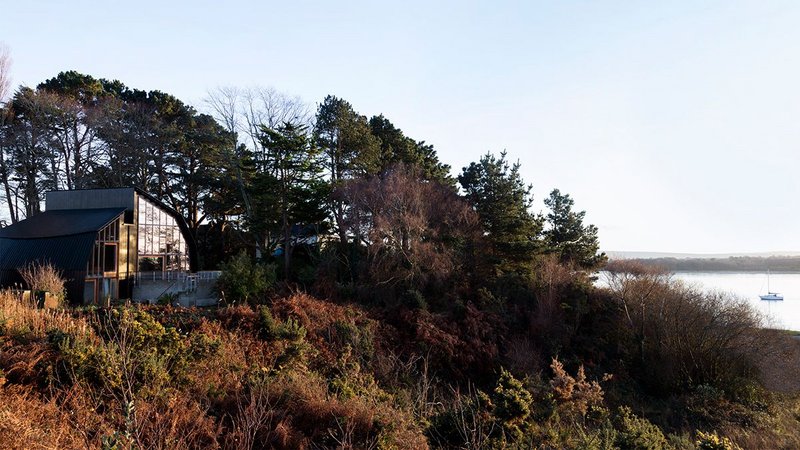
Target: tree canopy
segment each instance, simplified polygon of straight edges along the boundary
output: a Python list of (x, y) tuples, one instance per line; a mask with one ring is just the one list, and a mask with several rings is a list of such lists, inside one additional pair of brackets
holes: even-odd
[(502, 152), (499, 158), (489, 153), (464, 168), (458, 179), (468, 201), (472, 204), (479, 216), (488, 244), (487, 255), (495, 276), (499, 277), (505, 274), (527, 275), (531, 273), (533, 261), (540, 246), (539, 240), (542, 229), (542, 219), (530, 211), (533, 200), (531, 192), (532, 186), (526, 185), (521, 176), (519, 163), (509, 164), (506, 158), (506, 153)]
[[(153, 194), (182, 214), (203, 249), (216, 256), (203, 259), (213, 265), (243, 249), (255, 249), (255, 256), (268, 259), (280, 246), (288, 277), (293, 252), (293, 229), (305, 228), (334, 233), (328, 241), (339, 243), (339, 263), (347, 266), (352, 281), (360, 256), (415, 277), (442, 271), (424, 265), (446, 260), (433, 255), (461, 255), (468, 235), (471, 264), (456, 264), (479, 280), (501, 280), (508, 276), (532, 278), (538, 256), (552, 252), (582, 268), (592, 268), (604, 259), (597, 251), (597, 228), (583, 223), (585, 212), (574, 212), (572, 199), (556, 190), (545, 202), (551, 211), (545, 218), (532, 210), (532, 187), (522, 180), (519, 163), (509, 163), (505, 151), (498, 156), (488, 153), (464, 168), (457, 178), (463, 195), (459, 194), (448, 164), (443, 163), (432, 145), (408, 136), (383, 114), (366, 117), (344, 99), (330, 95), (321, 100), (312, 119), (311, 108), (301, 100), (268, 88), (221, 88), (211, 93), (206, 103), (212, 115), (203, 114), (169, 93), (131, 88), (120, 82), (67, 70), (33, 88), (20, 87), (0, 110), (0, 195), (12, 223), (39, 213), (47, 190), (135, 186)], [(466, 218), (462, 206), (471, 209), (480, 232), (466, 234), (457, 218)]]
[(574, 200), (567, 194), (563, 194), (555, 188), (544, 202), (549, 209), (546, 218), (547, 227), (544, 232), (545, 241), (549, 250), (559, 255), (561, 261), (567, 263), (574, 263), (580, 267), (588, 269), (597, 267), (606, 260), (605, 254), (598, 254), (599, 244), (597, 233), (597, 227), (593, 225), (584, 225), (585, 211), (573, 212)]

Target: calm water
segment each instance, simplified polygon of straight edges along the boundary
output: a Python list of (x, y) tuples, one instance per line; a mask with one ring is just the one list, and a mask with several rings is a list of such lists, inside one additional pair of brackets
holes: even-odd
[(769, 278), (769, 290), (783, 294), (784, 301), (761, 301), (758, 295), (767, 293), (767, 277), (765, 273), (678, 272), (674, 277), (688, 283), (694, 284), (707, 290), (715, 290), (733, 293), (739, 297), (747, 300), (760, 311), (771, 318), (773, 327), (796, 330), (800, 330), (800, 274), (788, 274), (772, 273)]

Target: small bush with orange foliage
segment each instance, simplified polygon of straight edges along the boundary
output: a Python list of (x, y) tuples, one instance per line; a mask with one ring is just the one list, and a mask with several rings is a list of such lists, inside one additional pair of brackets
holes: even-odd
[[(591, 407), (597, 407), (602, 406), (604, 399), (604, 395), (601, 385), (596, 381), (587, 381), (583, 365), (579, 366), (576, 376), (572, 376), (564, 369), (563, 364), (554, 357), (550, 366), (553, 372), (553, 377), (549, 383), (554, 399), (562, 410), (572, 415), (585, 416)], [(604, 381), (611, 379), (611, 375), (607, 375), (603, 377)]]

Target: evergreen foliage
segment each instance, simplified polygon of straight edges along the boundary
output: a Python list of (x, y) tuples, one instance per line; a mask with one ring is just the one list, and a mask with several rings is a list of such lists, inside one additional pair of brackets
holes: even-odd
[(327, 186), (322, 179), (322, 167), (318, 149), (313, 146), (306, 131), (306, 127), (287, 122), (276, 129), (263, 127), (260, 139), (263, 150), (263, 156), (256, 160), (258, 171), (249, 187), (255, 213), (251, 221), (251, 228), (271, 237), (266, 241), (273, 247), (280, 242), (284, 266), (284, 276), (288, 279), (291, 266), (291, 258), (300, 237), (293, 233), (293, 229), (310, 225), (317, 225), (317, 234), (325, 231), (321, 226), (326, 217), (325, 202), (328, 197)]
[(395, 127), (384, 115), (371, 117), (369, 124), (372, 132), (380, 141), (380, 171), (382, 172), (399, 163), (409, 166), (416, 167), (422, 177), (428, 180), (432, 180), (447, 185), (454, 185), (454, 180), (450, 175), (450, 165), (441, 163), (432, 145), (427, 144), (423, 141), (417, 141), (405, 135), (401, 129)]
[(219, 294), (222, 301), (227, 304), (258, 302), (260, 296), (264, 295), (267, 291), (276, 282), (276, 273), (275, 266), (256, 263), (245, 253), (243, 252), (221, 266), (222, 273), (217, 281), (216, 290)]
[[(371, 132), (366, 117), (358, 114), (347, 101), (328, 95), (318, 107), (313, 133), (315, 145), (321, 149), (323, 154), (323, 164), (328, 176), (329, 181), (334, 189), (341, 185), (346, 179), (377, 174), (379, 170), (380, 142)], [(345, 218), (349, 210), (345, 203), (334, 198), (330, 203), (330, 210), (340, 243), (347, 244), (349, 240), (346, 230)]]
[(486, 259), (491, 268), (490, 277), (502, 277), (505, 273), (527, 277), (531, 275), (536, 254), (541, 250), (539, 240), (542, 229), (542, 220), (531, 212), (533, 199), (531, 194), (532, 186), (525, 184), (521, 177), (519, 163), (511, 164), (506, 160), (506, 153), (502, 152), (498, 158), (489, 153), (464, 168), (458, 179), (467, 199), (473, 206), (479, 215), (489, 246), (487, 254), (479, 256)]
[(567, 194), (563, 194), (556, 188), (544, 201), (549, 210), (546, 216), (546, 228), (544, 232), (544, 237), (548, 250), (557, 254), (563, 263), (572, 263), (584, 269), (593, 269), (606, 261), (605, 254), (598, 254), (599, 244), (597, 227), (593, 225), (584, 225), (585, 211), (573, 212), (574, 200)]
[[(130, 186), (145, 188), (182, 213), (202, 244), (207, 266), (223, 269), (217, 288), (224, 305), (209, 309), (174, 308), (170, 305), (41, 310), (14, 291), (0, 291), (0, 442), (12, 448), (259, 448), (671, 448), (798, 448), (797, 399), (769, 391), (768, 380), (796, 381), (800, 355), (795, 338), (762, 329), (758, 315), (742, 301), (676, 284), (665, 273), (627, 263), (606, 265), (607, 287), (594, 286), (591, 273), (606, 260), (598, 251), (598, 231), (568, 196), (555, 189), (545, 201), (545, 216), (532, 211), (532, 188), (522, 180), (520, 165), (488, 153), (459, 174), (460, 194), (432, 145), (410, 138), (381, 114), (368, 120), (343, 99), (328, 95), (318, 107), (313, 129), (304, 103), (269, 90), (259, 91), (259, 99), (230, 95), (225, 117), (205, 116), (166, 92), (134, 90), (121, 83), (66, 71), (33, 89), (22, 87), (0, 110), (0, 191), (14, 223), (39, 212), (46, 189)], [(301, 244), (294, 231), (307, 224), (318, 235)], [(47, 284), (59, 290), (60, 274), (52, 270)], [(287, 282), (276, 286), (279, 256)]]

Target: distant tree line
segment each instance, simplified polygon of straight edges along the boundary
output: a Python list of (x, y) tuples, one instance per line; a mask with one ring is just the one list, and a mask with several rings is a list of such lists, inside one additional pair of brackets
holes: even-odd
[(792, 256), (779, 256), (763, 257), (739, 256), (724, 258), (677, 258), (669, 257), (665, 258), (631, 259), (630, 261), (636, 262), (653, 267), (659, 267), (672, 272), (680, 271), (689, 272), (709, 272), (713, 271), (734, 272), (765, 272), (769, 270), (775, 272), (800, 272), (800, 257)]
[[(547, 254), (578, 269), (596, 268), (605, 258), (598, 254), (597, 228), (583, 223), (585, 214), (574, 210), (573, 198), (554, 189), (546, 200), (547, 213), (533, 213), (531, 187), (522, 180), (519, 164), (509, 162), (505, 153), (484, 155), (454, 178), (431, 144), (409, 137), (384, 116), (362, 116), (344, 99), (329, 95), (313, 109), (301, 100), (270, 89), (220, 88), (208, 93), (206, 115), (168, 93), (131, 88), (122, 83), (68, 70), (33, 87), (19, 87), (0, 108), (0, 196), (11, 224), (40, 213), (45, 193), (50, 190), (136, 186), (151, 193), (182, 214), (200, 245), (203, 265), (209, 269), (243, 251), (260, 260), (277, 262), (287, 280), (325, 279), (333, 286), (368, 286), (399, 294), (411, 288), (430, 294), (452, 291), (456, 285), (471, 289), (481, 284), (500, 296), (510, 295), (509, 287), (530, 284), (538, 261)], [(325, 246), (308, 246), (300, 232), (325, 239)]]

